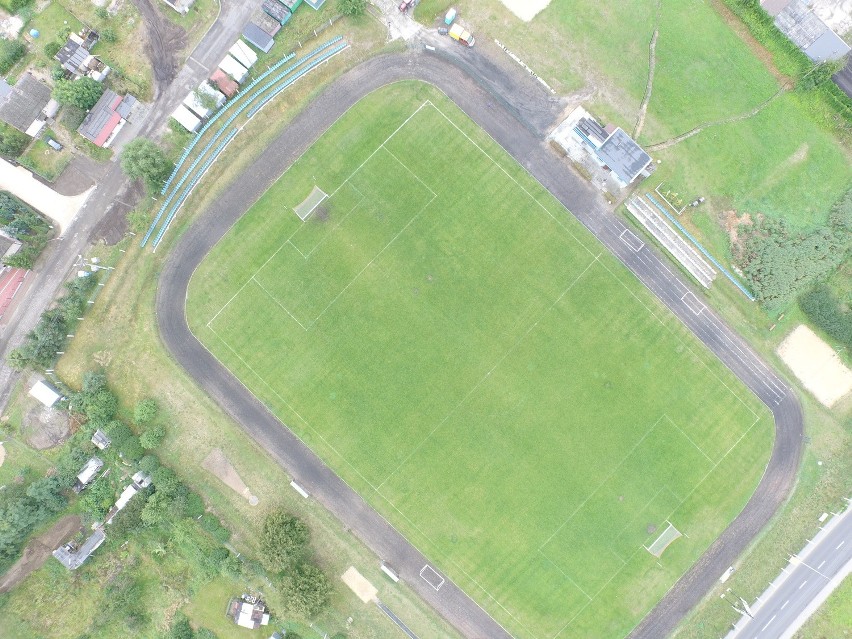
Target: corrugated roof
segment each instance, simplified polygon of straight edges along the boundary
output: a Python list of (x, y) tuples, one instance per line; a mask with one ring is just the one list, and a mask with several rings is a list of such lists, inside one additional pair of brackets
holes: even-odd
[(648, 164), (651, 160), (650, 156), (629, 136), (622, 129), (617, 128), (600, 147), (596, 152), (599, 158), (622, 180), (628, 184), (634, 180)]
[[(281, 24), (260, 9), (258, 9), (249, 24), (254, 24), (270, 36), (273, 37), (282, 29)], [(245, 36), (245, 31), (243, 33)]]
[(223, 71), (217, 68), (211, 76), (210, 81), (217, 85), (220, 91), (230, 98), (238, 91), (239, 85)]
[[(243, 38), (249, 43), (264, 53), (268, 53), (274, 44), (274, 40), (272, 36), (260, 26), (254, 22), (250, 22), (245, 27), (242, 33)], [(269, 18), (270, 22), (277, 24), (275, 21)]]
[(90, 111), (78, 129), (79, 134), (99, 146), (103, 146), (108, 140), (118, 125), (129, 116), (133, 106), (137, 102), (135, 98), (129, 95), (122, 97), (111, 90), (107, 89), (95, 105)]
[(290, 16), (290, 13), (287, 7), (277, 0), (263, 0), (262, 7), (263, 11), (282, 24), (288, 20)]
[(0, 119), (21, 131), (25, 132), (38, 117), (51, 98), (51, 89), (36, 79), (28, 71), (10, 89), (4, 96), (0, 90)]

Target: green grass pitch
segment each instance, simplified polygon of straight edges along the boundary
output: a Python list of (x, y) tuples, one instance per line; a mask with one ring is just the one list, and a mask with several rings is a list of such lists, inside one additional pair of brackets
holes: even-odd
[[(188, 303), (189, 320), (198, 337), (301, 437), (445, 572), (518, 637), (621, 637), (630, 630), (743, 507), (765, 467), (773, 434), (770, 413), (534, 180), (440, 92), (414, 81), (384, 88), (359, 102), (286, 172), (218, 244), (193, 276)], [(329, 196), (303, 223), (294, 211), (317, 184)], [(658, 559), (646, 550), (669, 523), (683, 533)]]

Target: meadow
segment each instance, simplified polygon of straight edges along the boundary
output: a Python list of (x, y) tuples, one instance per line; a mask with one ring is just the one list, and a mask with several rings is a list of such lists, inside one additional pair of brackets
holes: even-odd
[[(623, 636), (685, 571), (744, 505), (766, 466), (772, 434), (770, 414), (536, 182), (438, 91), (413, 81), (385, 88), (360, 101), (290, 168), (218, 244), (192, 278), (187, 313), (195, 334), (304, 440), (450, 576), (512, 632), (525, 637)], [(658, 558), (645, 550), (671, 522), (683, 534)], [(329, 195), (303, 223), (294, 210), (316, 186)]]

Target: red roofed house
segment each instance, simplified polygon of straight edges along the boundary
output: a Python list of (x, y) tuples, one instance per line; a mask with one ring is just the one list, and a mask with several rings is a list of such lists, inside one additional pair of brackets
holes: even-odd
[(78, 129), (78, 133), (99, 147), (108, 147), (129, 117), (133, 107), (137, 101), (132, 95), (120, 96), (107, 88), (102, 96), (90, 111)]
[(210, 81), (214, 83), (221, 92), (229, 98), (233, 97), (239, 89), (238, 83), (231, 78), (223, 71), (217, 68), (216, 70), (210, 78)]

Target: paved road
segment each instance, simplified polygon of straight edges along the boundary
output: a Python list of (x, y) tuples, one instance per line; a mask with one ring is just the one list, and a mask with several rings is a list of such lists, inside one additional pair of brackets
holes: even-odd
[(847, 508), (844, 512), (832, 518), (800, 554), (791, 558), (783, 573), (758, 599), (757, 603), (751, 606), (752, 617), (744, 615), (725, 639), (790, 639), (828, 596), (852, 571), (852, 508)]
[(758, 488), (742, 513), (631, 634), (635, 638), (658, 639), (669, 634), (682, 618), (703, 597), (764, 526), (787, 497), (795, 481), (802, 448), (802, 415), (797, 399), (788, 386), (709, 308), (698, 309), (687, 295), (693, 288), (666, 266), (666, 259), (647, 246), (636, 252), (620, 238), (627, 227), (613, 215), (599, 195), (571, 171), (544, 143), (543, 136), (562, 106), (522, 84), (513, 84), (495, 62), (470, 50), (448, 47), (435, 37), (436, 52), (387, 55), (372, 59), (341, 76), (296, 117), (230, 190), (224, 193), (182, 236), (162, 271), (156, 306), (162, 339), (175, 358), (236, 422), (382, 559), (394, 567), (409, 585), (464, 635), (472, 639), (502, 639), (511, 636), (447, 578), (437, 591), (419, 575), (428, 560), (319, 459), (199, 343), (186, 324), (185, 303), (189, 278), (213, 245), (302, 152), (354, 103), (375, 89), (398, 80), (417, 79), (435, 84), (517, 159), (585, 225), (773, 411), (777, 433), (769, 465)]
[[(6, 365), (8, 353), (23, 342), (25, 336), (36, 324), (40, 315), (56, 296), (72, 269), (78, 255), (84, 253), (98, 234), (101, 224), (117, 217), (122, 218), (135, 204), (141, 195), (123, 175), (117, 161), (113, 161), (99, 180), (95, 191), (61, 238), (52, 241), (40, 263), (30, 277), (26, 299), (7, 314), (0, 326), (0, 412), (4, 410), (19, 374)], [(144, 121), (138, 124), (140, 137), (156, 137), (166, 124), (171, 113), (190, 90), (208, 76), (240, 34), (252, 11), (253, 4), (236, 0), (222, 0), (221, 12), (217, 20), (195, 49), (187, 63), (172, 83), (161, 91), (158, 87), (158, 97), (146, 114)]]

